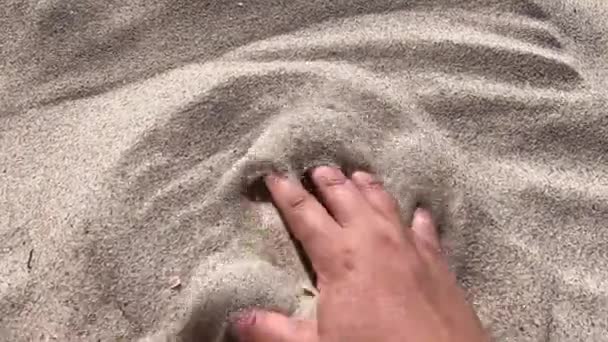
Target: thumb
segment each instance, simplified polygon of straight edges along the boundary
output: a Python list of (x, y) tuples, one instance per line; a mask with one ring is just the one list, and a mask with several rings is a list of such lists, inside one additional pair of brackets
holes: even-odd
[(292, 318), (283, 315), (278, 313), (258, 310), (251, 310), (238, 313), (232, 318), (232, 331), (238, 341), (249, 342), (317, 342), (316, 325), (314, 321)]
[(416, 238), (417, 242), (420, 241), (425, 245), (438, 252), (441, 248), (437, 228), (428, 209), (418, 208), (415, 211), (412, 225), (412, 229)]

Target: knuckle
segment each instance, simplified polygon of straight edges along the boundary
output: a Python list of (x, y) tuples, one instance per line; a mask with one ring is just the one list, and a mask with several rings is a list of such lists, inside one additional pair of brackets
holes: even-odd
[(394, 197), (387, 194), (387, 200), (386, 198), (387, 203), (387, 207), (388, 206), (394, 210), (398, 211), (396, 212), (398, 213), (400, 209), (399, 203)]
[(305, 226), (300, 226), (298, 230), (297, 231), (297, 239), (301, 242), (307, 244), (315, 243), (314, 242), (318, 235), (318, 232)]
[(387, 209), (398, 210), (399, 204), (397, 200), (386, 190), (382, 181), (373, 180), (368, 182), (358, 183), (357, 185), (360, 190), (373, 195), (376, 200), (384, 207)]
[(427, 266), (423, 258), (417, 253), (411, 253), (406, 260), (405, 265), (412, 277), (416, 279), (423, 277), (427, 272)]
[(344, 244), (346, 245), (342, 246), (339, 252), (339, 257), (341, 261), (341, 264), (342, 268), (348, 271), (351, 271), (355, 269), (355, 252), (356, 254), (354, 247), (350, 244)]
[(384, 191), (384, 184), (382, 181), (378, 180), (371, 180), (361, 184), (361, 187), (366, 191)]
[(355, 250), (353, 246), (350, 244), (343, 244), (345, 245), (340, 248), (340, 256), (343, 258), (348, 258), (352, 259), (353, 258), (355, 254)]
[(299, 230), (298, 235), (298, 239), (303, 243), (311, 245), (316, 244), (322, 241), (330, 238), (326, 232), (322, 230), (312, 227), (308, 225), (302, 225)]
[(383, 213), (385, 214), (387, 218), (394, 221), (395, 222), (400, 222), (400, 207), (398, 201), (396, 200), (391, 196), (387, 196), (382, 199), (384, 200), (380, 202), (381, 204)]
[(397, 231), (394, 231), (393, 227), (385, 227), (387, 228), (377, 229), (374, 234), (375, 240), (383, 248), (387, 248), (396, 249), (401, 248), (403, 243), (403, 238), (399, 235)]
[(444, 252), (441, 247), (436, 246), (426, 240), (418, 239), (417, 243), (417, 247), (422, 255), (426, 258), (434, 262), (440, 260), (443, 256)]
[(287, 203), (288, 207), (295, 210), (298, 210), (306, 206), (309, 200), (309, 195), (303, 193), (297, 195), (290, 198), (289, 199)]
[(419, 237), (415, 237), (419, 249), (426, 252), (434, 252), (432, 253), (439, 251), (439, 248), (435, 247), (431, 242), (425, 239)]
[(392, 234), (384, 233), (379, 236), (381, 242), (385, 247), (392, 248), (396, 248), (401, 247), (401, 242), (399, 238), (395, 236), (397, 234)]

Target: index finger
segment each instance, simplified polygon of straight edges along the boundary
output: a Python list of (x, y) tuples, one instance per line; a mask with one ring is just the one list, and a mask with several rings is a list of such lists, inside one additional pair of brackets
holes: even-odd
[(266, 184), (276, 206), (288, 227), (296, 239), (300, 241), (311, 262), (317, 273), (328, 271), (333, 260), (332, 256), (338, 242), (337, 235), (340, 228), (324, 207), (320, 204), (314, 196), (307, 192), (299, 181), (275, 174), (271, 174), (265, 178)]

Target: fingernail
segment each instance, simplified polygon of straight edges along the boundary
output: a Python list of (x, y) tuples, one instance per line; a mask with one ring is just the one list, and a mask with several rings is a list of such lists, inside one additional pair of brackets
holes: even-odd
[(414, 217), (418, 216), (419, 218), (425, 221), (428, 221), (432, 219), (431, 213), (428, 209), (420, 207), (416, 208), (416, 209), (414, 213)]
[(352, 179), (361, 183), (382, 183), (380, 179), (375, 175), (371, 173), (364, 171), (362, 171), (358, 170), (353, 173), (351, 177)]
[(270, 173), (265, 177), (267, 181), (276, 183), (277, 182), (288, 179), (288, 175), (285, 173), (278, 171), (274, 171)]
[(340, 183), (346, 181), (346, 177), (341, 170), (333, 167), (326, 166), (322, 166), (314, 169), (312, 174), (314, 178), (319, 178), (324, 180), (330, 183)]
[(243, 331), (254, 325), (256, 321), (256, 316), (254, 311), (250, 310), (243, 311), (239, 311), (231, 314), (229, 318), (231, 325), (231, 330), (233, 334), (241, 340), (242, 340), (243, 336)]
[(232, 314), (231, 321), (234, 325), (235, 324), (242, 326), (247, 326), (255, 324), (256, 316), (254, 311), (252, 310), (242, 310), (244, 311), (239, 311)]

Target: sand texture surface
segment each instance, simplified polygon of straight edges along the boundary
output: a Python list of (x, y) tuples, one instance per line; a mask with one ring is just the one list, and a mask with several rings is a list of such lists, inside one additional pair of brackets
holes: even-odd
[(482, 320), (499, 341), (608, 341), (608, 2), (601, 0), (261, 0), (223, 1), (166, 0), (148, 1), (55, 0), (37, 1), (5, 0), (0, 13), (0, 341), (224, 341), (226, 313), (252, 304), (300, 315), (314, 315), (314, 292), (303, 263), (258, 179), (271, 168), (287, 169), (294, 178), (311, 166), (326, 163), (352, 170), (359, 168), (376, 171), (399, 200), (406, 221), (417, 204), (429, 206), (440, 223), (450, 261)]

